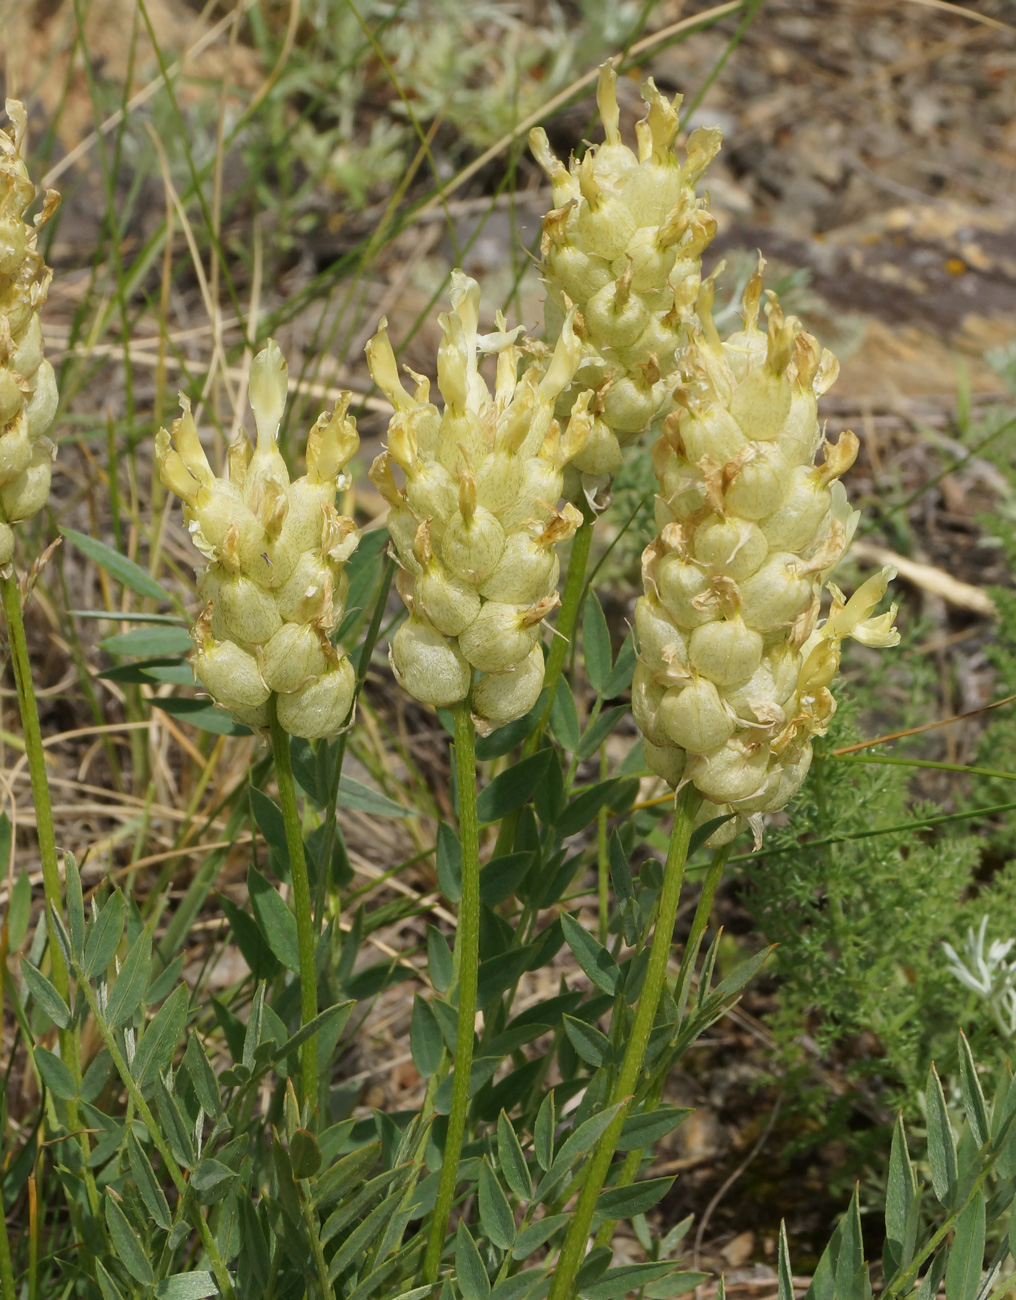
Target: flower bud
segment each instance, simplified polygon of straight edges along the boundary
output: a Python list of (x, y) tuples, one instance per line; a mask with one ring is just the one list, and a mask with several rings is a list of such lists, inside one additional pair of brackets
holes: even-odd
[(468, 695), (470, 684), (470, 666), (452, 643), (424, 622), (411, 616), (397, 631), (391, 645), (391, 663), (397, 680), (414, 698), (437, 707), (448, 707), (464, 699)]
[(341, 730), (352, 707), (356, 682), (356, 677), (348, 658), (342, 657), (337, 664), (329, 665), (322, 674), (293, 693), (280, 695), (277, 701), (277, 718), (284, 730), (291, 735), (308, 739), (317, 739), (332, 736)]
[(267, 701), (270, 692), (262, 677), (255, 658), (231, 641), (217, 642), (209, 636), (191, 658), (196, 675), (215, 700), (226, 708), (255, 708)]
[(474, 715), (484, 733), (525, 715), (535, 706), (543, 686), (545, 665), (542, 648), (537, 643), (523, 660), (512, 669), (501, 673), (489, 673), (482, 676), (475, 686), (472, 699)]
[(309, 624), (284, 623), (263, 647), (261, 663), (262, 674), (270, 689), (281, 694), (297, 690), (327, 670), (329, 662), (322, 644), (323, 638), (319, 629)]

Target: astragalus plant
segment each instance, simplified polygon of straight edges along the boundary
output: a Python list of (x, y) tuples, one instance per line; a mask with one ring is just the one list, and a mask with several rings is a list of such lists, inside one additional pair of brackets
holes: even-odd
[[(31, 1101), (4, 1121), (4, 1202), (25, 1232), (0, 1234), (1, 1298), (348, 1300), (611, 1300), (681, 1296), (707, 1280), (679, 1257), (689, 1222), (668, 1223), (670, 1177), (653, 1175), (653, 1145), (688, 1118), (664, 1091), (675, 1064), (733, 1004), (767, 953), (714, 980), (720, 944), (704, 940), (733, 837), (792, 800), (835, 705), (833, 690), (843, 639), (893, 646), (893, 611), (876, 613), (890, 573), (873, 575), (847, 599), (829, 581), (857, 522), (840, 481), (857, 450), (854, 435), (823, 439), (816, 402), (835, 377), (835, 362), (770, 296), (763, 321), (760, 273), (745, 291), (743, 329), (719, 338), (700, 261), (715, 227), (695, 186), (720, 144), (717, 131), (694, 132), (680, 155), (678, 107), (648, 83), (635, 152), (621, 141), (613, 69), (605, 68), (598, 93), (606, 139), (565, 168), (537, 135), (534, 146), (555, 187), (542, 250), (549, 302), (544, 340), (484, 310), (477, 283), (455, 271), (433, 368), (438, 384), (400, 369), (383, 321), (366, 347), (370, 373), (394, 409), (369, 478), (387, 505), (386, 528), (360, 532), (338, 505), (358, 443), (347, 395), (313, 424), (295, 476), (279, 442), (290, 382), (279, 346), (246, 339), (255, 432), (216, 450), (213, 411), (197, 403), (152, 441), (160, 482), (179, 498), (197, 590), (169, 593), (148, 570), (92, 537), (70, 537), (127, 590), (115, 614), (155, 624), (106, 644), (150, 656), (109, 670), (114, 681), (177, 686), (192, 665), (202, 697), (190, 715), (221, 735), (202, 750), (177, 843), (140, 857), (151, 798), (139, 801), (139, 844), (122, 876), (96, 867), (85, 883), (72, 853), (58, 854), (16, 580), (5, 552), (4, 600), (35, 802), (45, 899), (30, 939), (31, 876), (15, 884), (1, 943), (23, 957), (11, 992), (12, 1056)], [(926, 1094), (933, 1211), (898, 1126), (891, 1157), (882, 1294), (972, 1300), (1008, 1285), (980, 1279), (987, 1218), (1008, 1209), (1016, 1183), (1016, 1086), (1007, 1071), (990, 1105), (962, 1039), (958, 1082), (967, 1124), (957, 1143), (934, 1071)], [(33, 196), (18, 154), (24, 118), (14, 106), (15, 133), (3, 137), (0, 338), (6, 528), (39, 489), (54, 388), (38, 352), (37, 310), (47, 279), (23, 215)], [(643, 432), (654, 441), (657, 535), (645, 551), (645, 591), (629, 594), (634, 630), (617, 651), (586, 569), (592, 537), (625, 446)], [(811, 1300), (869, 1300), (857, 1198), (817, 1269)], [(408, 790), (427, 788), (410, 745), (396, 743), (412, 695), (454, 739), (449, 782), (414, 805)], [(401, 1105), (366, 1092), (380, 997), (405, 1046)], [(375, 860), (351, 855), (335, 808), (344, 804), (410, 824), (411, 856), (375, 827)], [(701, 854), (702, 884), (675, 973), (670, 968), (686, 864)], [(246, 736), (245, 779), (234, 788), (213, 788), (226, 734)], [(209, 992), (207, 933), (243, 960), (243, 974)], [(630, 1221), (645, 1258), (615, 1257), (618, 1222)], [(376, 690), (353, 709), (370, 673), (399, 704), (379, 717)], [(779, 1300), (794, 1300), (786, 1236), (779, 1245)], [(383, 791), (342, 772), (348, 746)], [(199, 863), (170, 890), (174, 860), (193, 855)], [(595, 890), (599, 925), (586, 925), (581, 900)], [(246, 896), (228, 875), (231, 861), (246, 867)], [(145, 893), (153, 858), (165, 876)]]

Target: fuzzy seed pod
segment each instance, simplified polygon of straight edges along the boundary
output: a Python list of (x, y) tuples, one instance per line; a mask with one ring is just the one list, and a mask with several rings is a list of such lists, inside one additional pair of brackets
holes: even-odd
[(336, 512), (335, 493), (349, 485), (344, 469), (359, 445), (355, 425), (346, 413), (350, 398), (344, 394), (333, 414), (320, 416), (307, 439), (307, 475), (292, 482), (276, 443), (287, 396), (287, 366), (276, 343), (271, 342), (252, 360), (249, 393), (258, 434), (254, 448), (242, 433), (229, 449), (227, 477), (216, 477), (203, 450), (188, 401), (181, 395), (182, 416), (156, 435), (156, 455), (163, 484), (183, 499), (185, 520), (194, 543), (209, 561), (197, 582), (205, 607), (193, 631), (197, 649), (191, 659), (196, 675), (218, 704), (229, 710), (236, 721), (260, 729), (268, 724), (267, 702), (274, 691), (279, 724), (291, 734), (313, 740), (339, 731), (352, 705), (355, 677), (347, 659), (336, 652), (329, 639), (342, 618), (348, 581), (342, 569), (359, 541), (354, 522)]
[(683, 162), (674, 149), (681, 99), (666, 100), (650, 78), (641, 89), (648, 111), (636, 128), (637, 152), (622, 143), (614, 68), (603, 64), (596, 98), (606, 138), (565, 167), (551, 152), (546, 133), (539, 127), (530, 133), (531, 150), (553, 184), (555, 208), (545, 217), (542, 251), (548, 294), (548, 329), (574, 305), (583, 354), (578, 383), (598, 388), (598, 420), (587, 447), (575, 460), (575, 468), (593, 479), (605, 480), (619, 468), (622, 447), (667, 413), (689, 320), (699, 291), (702, 251), (715, 234), (715, 222), (694, 187), (720, 147), (720, 132), (710, 127), (692, 131)]
[[(411, 614), (392, 639), (391, 660), (398, 681), (417, 699), (440, 708), (471, 697), (475, 725), (484, 733), (530, 711), (542, 689), (544, 662), (539, 643), (540, 622), (557, 605), (558, 546), (572, 537), (583, 516), (573, 505), (558, 510), (564, 466), (582, 452), (593, 424), (588, 391), (575, 398), (566, 421), (555, 417), (555, 404), (571, 383), (582, 356), (569, 313), (554, 351), (519, 371), (521, 351), (499, 317), (495, 334), (479, 335), (479, 286), (460, 271), (454, 271), (451, 289), (452, 310), (440, 317), (442, 336), (437, 369), (444, 410), (430, 404), (427, 382), (418, 379), (412, 396), (403, 385), (384, 325), (366, 347), (371, 374), (394, 406), (386, 448), (371, 467), (371, 478), (389, 504), (388, 529), (400, 573), (396, 585)], [(479, 369), (484, 352), (498, 355), (493, 395)]]
[[(635, 627), (639, 658), (632, 689), (632, 711), (644, 738), (647, 765), (675, 787), (690, 780), (704, 797), (701, 821), (729, 812), (733, 818), (710, 842), (726, 842), (749, 820), (759, 836), (762, 814), (780, 809), (801, 785), (810, 763), (812, 737), (824, 733), (836, 705), (829, 688), (839, 664), (841, 640), (850, 635), (868, 645), (895, 645), (894, 613), (873, 615), (893, 573), (888, 569), (866, 581), (848, 602), (827, 579), (848, 545), (856, 521), (838, 479), (856, 456), (857, 439), (846, 433), (813, 464), (821, 442), (816, 401), (835, 376), (835, 364), (769, 294), (767, 328), (760, 328), (761, 267), (744, 292), (744, 328), (721, 342), (710, 315), (711, 284), (704, 285), (678, 391), (678, 409), (666, 418), (653, 457), (661, 492), (657, 500), (658, 536), (643, 554), (644, 595), (636, 605)], [(832, 593), (832, 608), (824, 623), (818, 623), (822, 589)]]
[(38, 231), (54, 214), (59, 200), (55, 193), (49, 190), (32, 225), (25, 220), (25, 213), (37, 196), (21, 154), (27, 123), (25, 106), (10, 98), (5, 105), (10, 127), (0, 130), (0, 566), (7, 566), (13, 558), (14, 536), (9, 524), (34, 516), (48, 500), (54, 445), (46, 436), (55, 415), (58, 399), (53, 368), (43, 357), (43, 339), (39, 309), (46, 300), (51, 275), (36, 247)]

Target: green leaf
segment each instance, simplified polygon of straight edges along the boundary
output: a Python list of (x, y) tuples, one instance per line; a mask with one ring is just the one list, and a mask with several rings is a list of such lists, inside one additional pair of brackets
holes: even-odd
[(959, 1069), (961, 1090), (966, 1114), (972, 1135), (978, 1146), (982, 1146), (989, 1140), (990, 1128), (986, 1103), (966, 1036), (961, 1030), (959, 1034)]
[(47, 977), (24, 957), (21, 961), (21, 970), (24, 981), (36, 1002), (58, 1028), (66, 1029), (70, 1022), (70, 1011), (65, 1001)]
[(44, 1048), (38, 1047), (34, 1050), (36, 1065), (43, 1082), (54, 1095), (62, 1100), (70, 1101), (77, 1097), (77, 1088), (72, 1074), (69, 1068), (58, 1056)]
[[(621, 812), (626, 809), (617, 806), (622, 795), (634, 796), (637, 790), (637, 784), (620, 778), (610, 778), (583, 791), (568, 804), (555, 823), (558, 833), (565, 838), (577, 833), (590, 823), (603, 808), (607, 807), (616, 812)], [(632, 799), (627, 800), (629, 807)]]
[(949, 1253), (945, 1277), (946, 1300), (974, 1300), (979, 1290), (984, 1259), (986, 1224), (985, 1204), (982, 1195), (977, 1191), (955, 1224), (953, 1243)]
[(534, 706), (525, 716), (499, 728), (486, 737), (478, 737), (476, 741), (476, 758), (485, 761), (500, 757), (514, 749), (529, 736), (543, 715), (547, 694), (545, 689)]
[(443, 936), (436, 927), (427, 925), (427, 936), (428, 968), (431, 981), (436, 991), (443, 994), (450, 986), (454, 977), (453, 957)]
[(240, 908), (227, 896), (217, 892), (216, 897), (229, 923), (233, 937), (240, 952), (248, 966), (255, 981), (271, 980), (280, 970), (280, 964), (265, 941), (255, 920)]
[[(616, 1300), (634, 1293), (648, 1284), (672, 1275), (679, 1275), (674, 1262), (629, 1265), (608, 1270), (595, 1281), (579, 1288), (580, 1300)], [(700, 1275), (704, 1281), (708, 1275)], [(692, 1289), (696, 1283), (692, 1283), (688, 1289)]]
[(92, 979), (104, 975), (120, 943), (126, 915), (126, 904), (121, 892), (117, 888), (108, 898), (95, 921), (89, 925), (84, 951), (84, 972), (87, 978)]
[(518, 852), (497, 857), (485, 864), (481, 869), (479, 875), (479, 887), (481, 900), (489, 906), (493, 907), (517, 893), (520, 885), (533, 866), (535, 855), (531, 852)]
[(333, 1283), (351, 1263), (362, 1259), (371, 1242), (380, 1234), (405, 1197), (406, 1188), (399, 1186), (392, 1192), (364, 1218), (342, 1243), (329, 1263), (328, 1276)]
[(162, 696), (150, 701), (151, 706), (185, 721), (193, 727), (213, 734), (232, 736), (248, 736), (252, 734), (250, 728), (234, 722), (228, 712), (205, 700), (186, 697), (170, 697)]
[(412, 811), (384, 795), (349, 777), (342, 775), (337, 800), (338, 807), (365, 812), (371, 815), (404, 818), (412, 816)]
[(607, 1063), (612, 1054), (610, 1041), (600, 1030), (584, 1021), (565, 1015), (564, 1026), (567, 1037), (582, 1061), (597, 1068)]
[(151, 932), (145, 927), (129, 948), (119, 974), (109, 994), (105, 1010), (105, 1021), (110, 1028), (115, 1028), (129, 1021), (141, 1004), (147, 985), (151, 959)]
[(598, 695), (603, 695), (611, 672), (613, 661), (608, 627), (596, 594), (590, 590), (585, 602), (583, 620), (583, 649), (586, 671), (591, 685)]
[[(7, 916), (9, 951), (14, 952), (19, 948), (27, 933), (31, 915), (31, 904), (32, 888), (30, 878), (26, 870), (18, 876), (10, 892)], [(0, 871), (6, 872), (10, 854), (9, 851), (10, 823), (6, 813), (0, 813), (0, 841)]]
[(550, 1168), (537, 1189), (538, 1198), (543, 1200), (549, 1192), (567, 1173), (573, 1164), (591, 1150), (626, 1102), (620, 1102), (592, 1116), (579, 1125), (563, 1142), (557, 1152)]
[(276, 1064), (284, 1058), (293, 1055), (307, 1039), (315, 1035), (321, 1035), (327, 1026), (334, 1041), (338, 1037), (348, 1020), (355, 1003), (350, 1000), (337, 1003), (319, 1013), (278, 1046), (271, 1058), (271, 1063)]
[(513, 1126), (503, 1108), (497, 1119), (497, 1144), (499, 1169), (511, 1191), (523, 1201), (528, 1201), (532, 1196), (532, 1184), (525, 1157)]
[(605, 699), (611, 699), (625, 692), (631, 686), (636, 659), (633, 635), (629, 632), (618, 653), (613, 669), (604, 684), (603, 694)]
[(439, 887), (446, 898), (453, 903), (458, 903), (461, 899), (461, 884), (462, 854), (460, 842), (453, 828), (446, 823), (440, 822), (438, 826), (436, 849), (436, 868)]
[(299, 972), (299, 952), (296, 920), (275, 889), (264, 876), (251, 865), (248, 869), (247, 881), (252, 910), (262, 936), (277, 959), (288, 969), (294, 972)]
[(636, 1215), (645, 1213), (655, 1205), (669, 1190), (676, 1179), (665, 1177), (645, 1180), (624, 1186), (605, 1189), (598, 1198), (596, 1204), (596, 1213), (610, 1219), (631, 1218)]
[(111, 654), (147, 659), (168, 657), (183, 654), (193, 649), (193, 641), (187, 628), (174, 626), (146, 626), (124, 633), (111, 635), (99, 642), (100, 648)]
[(207, 1157), (200, 1160), (193, 1170), (189, 1184), (193, 1190), (204, 1203), (212, 1203), (220, 1199), (228, 1189), (228, 1185), (235, 1179), (236, 1175), (230, 1167), (213, 1157)]
[(928, 1156), (935, 1195), (945, 1207), (950, 1204), (957, 1181), (957, 1166), (955, 1142), (951, 1128), (945, 1099), (940, 1081), (933, 1065), (929, 1073), (927, 1088), (927, 1128)]
[(114, 548), (99, 540), (70, 528), (61, 526), (59, 531), (80, 550), (119, 582), (139, 595), (157, 600), (170, 602), (172, 597), (147, 571)]
[[(695, 1272), (673, 1272), (660, 1281), (646, 1285), (642, 1291), (647, 1300), (671, 1300), (695, 1290), (704, 1283), (710, 1280), (710, 1274)], [(724, 1280), (721, 1274), (716, 1291), (716, 1300), (726, 1300)]]
[(488, 823), (500, 820), (520, 807), (531, 799), (540, 785), (546, 782), (553, 751), (545, 749), (519, 762), (496, 776), (478, 797), (478, 816), (481, 823)]
[(223, 1113), (218, 1079), (209, 1062), (199, 1037), (194, 1031), (187, 1036), (187, 1045), (184, 1053), (183, 1064), (189, 1077), (199, 1104), (206, 1114), (216, 1118)]
[(171, 1274), (157, 1283), (155, 1289), (156, 1300), (206, 1300), (206, 1298), (219, 1296), (220, 1292), (212, 1274), (206, 1271), (195, 1271), (188, 1273)]
[(528, 1224), (520, 1230), (512, 1250), (512, 1257), (517, 1260), (525, 1259), (545, 1244), (554, 1233), (568, 1225), (572, 1216), (568, 1214), (558, 1214), (545, 1217), (537, 1222)]
[(103, 1300), (124, 1300), (123, 1295), (100, 1260), (96, 1259), (95, 1264), (96, 1275)]
[(793, 1277), (786, 1231), (785, 1221), (781, 1219), (779, 1241), (777, 1281), (778, 1289), (777, 1300), (795, 1300)]
[(107, 1188), (105, 1200), (105, 1218), (117, 1259), (139, 1283), (149, 1286), (153, 1285), (155, 1278), (145, 1249), (126, 1216), (109, 1189)]
[(626, 1119), (618, 1143), (617, 1150), (624, 1152), (648, 1148), (681, 1124), (693, 1112), (693, 1108), (683, 1108), (663, 1105), (651, 1111), (629, 1115)]
[(290, 1140), (290, 1156), (294, 1177), (301, 1179), (311, 1178), (320, 1170), (323, 1158), (321, 1149), (315, 1136), (306, 1129), (297, 1128)]
[(607, 950), (601, 946), (577, 920), (568, 913), (563, 913), (560, 918), (566, 942), (584, 972), (597, 988), (615, 997), (621, 993), (622, 977), (617, 963)]
[(132, 1177), (146, 1208), (159, 1228), (169, 1231), (172, 1226), (172, 1218), (167, 1201), (147, 1155), (136, 1138), (130, 1125), (127, 1125), (127, 1144), (129, 1161)]
[(478, 1186), (478, 1202), (480, 1225), (483, 1231), (492, 1243), (501, 1250), (510, 1250), (515, 1240), (516, 1234), (514, 1218), (506, 1195), (490, 1165), (484, 1160), (480, 1167)]
[(546, 1094), (538, 1112), (534, 1130), (534, 1150), (537, 1161), (543, 1170), (549, 1170), (553, 1162), (555, 1114), (554, 1092), (552, 1090)]
[(67, 853), (64, 858), (65, 876), (65, 896), (68, 922), (70, 947), (75, 965), (80, 965), (84, 960), (85, 936), (84, 905), (80, 874), (73, 854)]
[(563, 674), (559, 679), (556, 693), (550, 714), (550, 725), (555, 736), (566, 752), (575, 753), (578, 749), (580, 738), (580, 730), (578, 714), (572, 690)]
[(455, 1265), (458, 1284), (464, 1300), (487, 1300), (491, 1291), (490, 1282), (476, 1246), (463, 1220), (460, 1219), (457, 1226), (455, 1248)]
[(444, 1041), (437, 1018), (429, 1002), (418, 995), (414, 995), (410, 1031), (410, 1045), (414, 1063), (422, 1078), (428, 1078), (435, 1074), (440, 1067), (444, 1054)]
[(172, 993), (143, 1032), (131, 1067), (132, 1072), (142, 1090), (146, 1089), (158, 1075), (166, 1070), (172, 1061), (177, 1045), (184, 1030), (188, 1007), (188, 991), (186, 985), (181, 984)]
[(886, 1234), (883, 1256), (883, 1271), (887, 1280), (892, 1279), (899, 1270), (907, 1266), (910, 1261), (904, 1258), (904, 1245), (909, 1212), (916, 1194), (916, 1178), (909, 1155), (902, 1116), (898, 1116), (892, 1138), (886, 1196), (885, 1220)]
[(269, 864), (276, 875), (282, 880), (289, 880), (291, 875), (289, 853), (283, 816), (281, 809), (270, 797), (251, 784), (248, 791), (252, 814), (269, 852)]
[(613, 731), (621, 720), (631, 713), (630, 705), (622, 704), (604, 711), (593, 721), (582, 735), (577, 752), (577, 757), (581, 760), (586, 760), (596, 753), (605, 740)]
[(945, 1271), (949, 1253), (948, 1249), (942, 1249), (937, 1253), (920, 1284), (913, 1300), (936, 1300), (940, 1290)]

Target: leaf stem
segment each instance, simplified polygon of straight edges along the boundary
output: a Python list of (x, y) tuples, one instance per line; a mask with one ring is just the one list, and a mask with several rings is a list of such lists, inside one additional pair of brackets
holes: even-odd
[[(277, 719), (277, 696), (272, 693), (268, 705), (272, 748), (287, 844), (292, 882), (293, 900), (297, 928), (301, 994), (301, 1025), (307, 1025), (317, 1015), (317, 986), (314, 926), (306, 859), (291, 762), (289, 737)], [(311, 1117), (317, 1109), (318, 1098), (317, 1037), (315, 1033), (301, 1046), (302, 1101), (307, 1104)]]
[[(655, 928), (647, 970), (620, 1072), (608, 1105), (629, 1102), (637, 1085), (665, 982), (693, 821), (700, 802), (698, 792), (689, 783), (678, 795)], [(584, 1256), (597, 1201), (607, 1176), (629, 1107), (624, 1104), (600, 1138), (587, 1165), (581, 1191), (553, 1274), (548, 1300), (565, 1300), (574, 1293), (574, 1281)]]
[(440, 1183), (429, 1236), (423, 1271), (424, 1282), (430, 1284), (436, 1281), (453, 1201), (466, 1125), (477, 999), (477, 972), (479, 957), (479, 859), (474, 730), (468, 698), (455, 708), (455, 757), (459, 812), (459, 828), (462, 853), (462, 890), (458, 922), (460, 950), (457, 1032), (452, 1096)]

